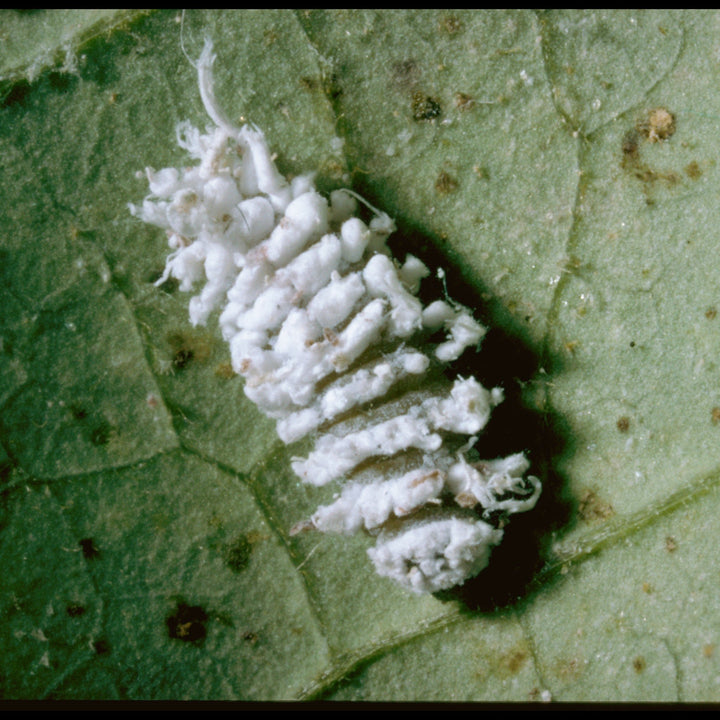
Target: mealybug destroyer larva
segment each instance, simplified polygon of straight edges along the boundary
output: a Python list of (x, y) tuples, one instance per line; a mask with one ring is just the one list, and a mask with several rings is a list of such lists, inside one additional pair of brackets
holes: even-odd
[[(214, 126), (205, 135), (185, 121), (178, 128), (178, 143), (199, 163), (188, 169), (146, 170), (151, 193), (141, 206), (129, 205), (133, 215), (167, 230), (171, 250), (160, 284), (172, 276), (185, 292), (204, 279), (204, 287), (189, 303), (191, 324), (205, 324), (210, 314), (220, 307), (219, 325), (230, 347), (233, 369), (245, 379), (245, 394), (268, 416), (277, 420), (278, 434), (286, 444), (314, 434), (317, 443), (308, 457), (293, 459), (292, 469), (304, 482), (319, 486), (343, 481), (335, 500), (296, 525), (290, 533), (306, 530), (349, 534), (363, 531), (376, 535), (376, 544), (368, 552), (378, 572), (417, 592), (433, 592), (463, 583), (486, 567), (492, 547), (501, 541), (504, 530), (490, 519), (532, 509), (542, 488), (537, 477), (523, 477), (530, 464), (522, 453), (491, 461), (472, 462), (467, 455), (504, 394), (499, 387), (488, 391), (476, 379), (459, 377), (443, 385), (432, 370), (456, 360), (468, 347), (477, 347), (485, 331), (466, 308), (447, 299), (423, 306), (416, 293), (429, 268), (409, 254), (401, 264), (393, 259), (385, 241), (395, 228), (390, 216), (371, 208), (375, 217), (367, 224), (356, 216), (358, 196), (343, 189), (330, 194), (329, 201), (315, 191), (312, 174), (287, 180), (277, 171), (263, 134), (247, 124), (238, 129), (228, 121), (213, 96), (212, 45), (208, 40), (197, 64), (200, 94)], [(444, 332), (441, 342), (430, 340)]]

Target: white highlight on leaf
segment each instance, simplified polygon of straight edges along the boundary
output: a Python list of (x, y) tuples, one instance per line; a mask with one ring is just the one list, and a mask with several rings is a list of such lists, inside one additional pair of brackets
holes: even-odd
[[(486, 332), (466, 308), (446, 298), (424, 307), (417, 294), (429, 268), (411, 254), (398, 264), (385, 242), (395, 228), (392, 219), (349, 190), (332, 192), (329, 201), (315, 190), (311, 173), (288, 181), (278, 173), (263, 134), (256, 127), (234, 127), (216, 102), (211, 69), (215, 58), (208, 40), (197, 64), (201, 98), (215, 126), (203, 133), (186, 122), (177, 127), (178, 142), (198, 163), (190, 168), (146, 170), (150, 194), (140, 206), (130, 205), (132, 214), (166, 230), (171, 251), (158, 285), (174, 277), (185, 292), (204, 280), (204, 287), (189, 302), (190, 323), (203, 325), (217, 309), (222, 334), (229, 345), (234, 370), (245, 378), (245, 393), (267, 415), (276, 419), (279, 436), (287, 444), (315, 434), (315, 449), (306, 457), (293, 459), (292, 468), (305, 482), (317, 486), (339, 483), (336, 499), (296, 525), (290, 534), (306, 530), (339, 533), (368, 532), (377, 536), (376, 546), (367, 552), (378, 571), (416, 592), (433, 592), (459, 584), (481, 571), (504, 534), (496, 520), (533, 508), (540, 493), (540, 480), (523, 476), (530, 464), (522, 453), (495, 460), (471, 461), (472, 447), (503, 395), (501, 388), (488, 390), (472, 377), (445, 382), (439, 370), (479, 343)], [(357, 216), (358, 200), (374, 214), (367, 224)], [(443, 331), (445, 339), (432, 342)]]

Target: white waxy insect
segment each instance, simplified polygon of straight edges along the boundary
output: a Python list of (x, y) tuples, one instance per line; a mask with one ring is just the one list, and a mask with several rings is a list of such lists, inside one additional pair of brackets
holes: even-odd
[[(356, 216), (357, 196), (350, 191), (334, 191), (327, 200), (315, 191), (311, 174), (288, 181), (277, 171), (263, 134), (253, 127), (233, 127), (215, 101), (211, 69), (215, 58), (208, 40), (197, 65), (201, 98), (215, 126), (204, 134), (185, 122), (178, 129), (178, 142), (199, 164), (187, 169), (146, 170), (151, 193), (141, 206), (129, 205), (132, 214), (167, 231), (172, 251), (158, 284), (175, 277), (185, 292), (204, 279), (201, 292), (190, 300), (191, 324), (204, 324), (214, 310), (221, 309), (219, 326), (230, 347), (233, 369), (245, 378), (245, 393), (267, 415), (275, 419), (281, 439), (288, 444), (313, 433), (316, 447), (306, 458), (294, 458), (292, 468), (303, 481), (317, 486), (338, 483), (336, 499), (297, 524), (290, 533), (306, 530), (348, 534), (365, 531), (376, 536), (376, 545), (367, 552), (379, 573), (416, 592), (433, 592), (460, 584), (482, 570), (504, 533), (490, 518), (530, 510), (542, 489), (538, 478), (524, 475), (530, 464), (522, 453), (502, 459), (471, 462), (470, 450), (503, 396), (501, 388), (488, 390), (471, 377), (443, 383), (437, 370), (480, 343), (485, 331), (466, 308), (444, 299), (424, 307), (416, 294), (429, 269), (413, 255), (396, 263), (385, 242), (395, 226), (387, 215), (367, 205), (375, 214), (369, 225)], [(430, 342), (440, 331), (446, 336), (439, 342)]]

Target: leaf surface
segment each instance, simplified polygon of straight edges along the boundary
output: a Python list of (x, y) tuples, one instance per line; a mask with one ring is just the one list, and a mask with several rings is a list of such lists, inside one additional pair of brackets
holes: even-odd
[[(716, 564), (720, 419), (718, 279), (714, 264), (719, 219), (717, 12), (701, 11), (215, 11), (94, 14), (2, 11), (4, 32), (13, 34), (0, 55), (2, 181), (0, 282), (0, 556), (3, 560), (0, 692), (3, 698), (490, 700), (718, 700), (720, 626)], [(131, 217), (126, 207), (147, 192), (139, 171), (188, 163), (174, 138), (177, 122), (206, 123), (190, 58), (198, 57), (206, 34), (215, 40), (216, 95), (234, 122), (251, 121), (263, 129), (285, 175), (316, 169), (319, 188), (352, 187), (398, 220), (397, 254), (412, 252), (448, 270), (448, 291), (493, 327), (481, 351), (463, 370), (506, 389), (507, 397), (480, 443), (489, 456), (528, 449), (545, 490), (537, 510), (513, 522), (489, 569), (460, 591), (416, 598), (375, 575), (365, 554), (370, 537), (289, 536), (290, 528), (333, 494), (301, 485), (272, 423), (258, 413), (229, 369), (229, 351), (215, 328), (190, 328), (185, 294), (153, 286), (164, 265), (166, 238)]]

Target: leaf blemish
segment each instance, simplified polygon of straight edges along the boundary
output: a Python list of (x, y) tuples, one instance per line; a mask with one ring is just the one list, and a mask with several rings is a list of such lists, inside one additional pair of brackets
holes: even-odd
[(411, 59), (407, 59), (402, 61), (394, 63), (391, 71), (394, 84), (400, 88), (411, 89), (417, 84), (420, 78), (421, 72), (419, 67), (415, 60)]
[(99, 557), (100, 553), (93, 539), (94, 538), (82, 538), (79, 542), (84, 558), (88, 560), (93, 560)]
[(630, 425), (630, 420), (627, 416), (623, 416), (618, 419), (616, 424), (617, 428), (620, 432), (624, 433), (628, 432)]
[(239, 573), (246, 569), (249, 563), (253, 548), (253, 545), (247, 535), (241, 534), (230, 543), (224, 547), (223, 554), (224, 560), (227, 566), (235, 573)]
[(224, 362), (217, 365), (215, 369), (215, 375), (220, 378), (225, 380), (230, 379), (236, 376), (237, 374), (234, 370), (230, 362)]
[(172, 354), (172, 366), (179, 370), (185, 369), (192, 361), (203, 362), (207, 360), (210, 354), (210, 345), (206, 338), (188, 332), (177, 331), (168, 334), (166, 339), (171, 348)]
[(644, 135), (649, 142), (654, 143), (669, 139), (676, 132), (676, 121), (675, 116), (666, 109), (660, 107), (648, 111), (646, 117), (638, 121), (636, 125), (637, 130)]
[[(641, 158), (641, 141), (651, 145), (667, 142), (676, 131), (676, 120), (674, 115), (664, 108), (656, 108), (647, 112), (625, 135), (622, 141), (622, 156), (621, 167), (633, 177), (643, 183), (647, 204), (653, 204), (654, 198), (649, 194), (656, 184), (661, 183), (666, 187), (673, 187), (681, 181), (681, 176), (673, 170), (659, 170), (652, 167)], [(688, 173), (686, 167), (686, 174), (692, 178), (692, 169)]]
[(450, 35), (454, 35), (458, 33), (462, 28), (462, 22), (457, 16), (453, 15), (449, 15), (444, 17), (441, 24), (441, 28), (445, 31)]
[(475, 100), (471, 96), (463, 92), (459, 92), (455, 94), (455, 105), (456, 109), (464, 112), (472, 109), (475, 105)]
[(107, 654), (110, 650), (110, 644), (106, 639), (102, 638), (93, 643), (92, 647), (96, 654), (100, 655)]
[(100, 446), (107, 445), (115, 434), (114, 428), (108, 423), (104, 421), (101, 421), (91, 429), (89, 436), (90, 441), (93, 445)]
[(192, 606), (179, 602), (174, 613), (166, 619), (166, 624), (170, 638), (197, 644), (202, 642), (205, 638), (207, 634), (205, 624), (208, 619), (208, 616), (201, 606)]
[(419, 91), (416, 91), (413, 96), (411, 107), (413, 119), (418, 122), (428, 121), (432, 121), (438, 118), (442, 115), (442, 109), (438, 100)]
[(700, 166), (697, 161), (691, 161), (685, 168), (685, 174), (691, 179), (698, 179), (702, 174), (702, 170)]
[(458, 187), (458, 181), (445, 171), (441, 171), (438, 176), (435, 182), (435, 188), (438, 193), (442, 195), (446, 195), (455, 192)]
[(499, 661), (499, 666), (510, 674), (517, 674), (527, 662), (529, 655), (527, 648), (523, 647), (519, 647), (517, 648), (513, 648), (502, 656)]
[(578, 505), (578, 516), (583, 520), (587, 522), (596, 522), (607, 519), (615, 514), (614, 509), (610, 503), (601, 499), (593, 489), (586, 489), (581, 496)]
[(242, 634), (242, 639), (252, 646), (257, 645), (259, 638), (257, 634), (251, 631), (247, 631)]

